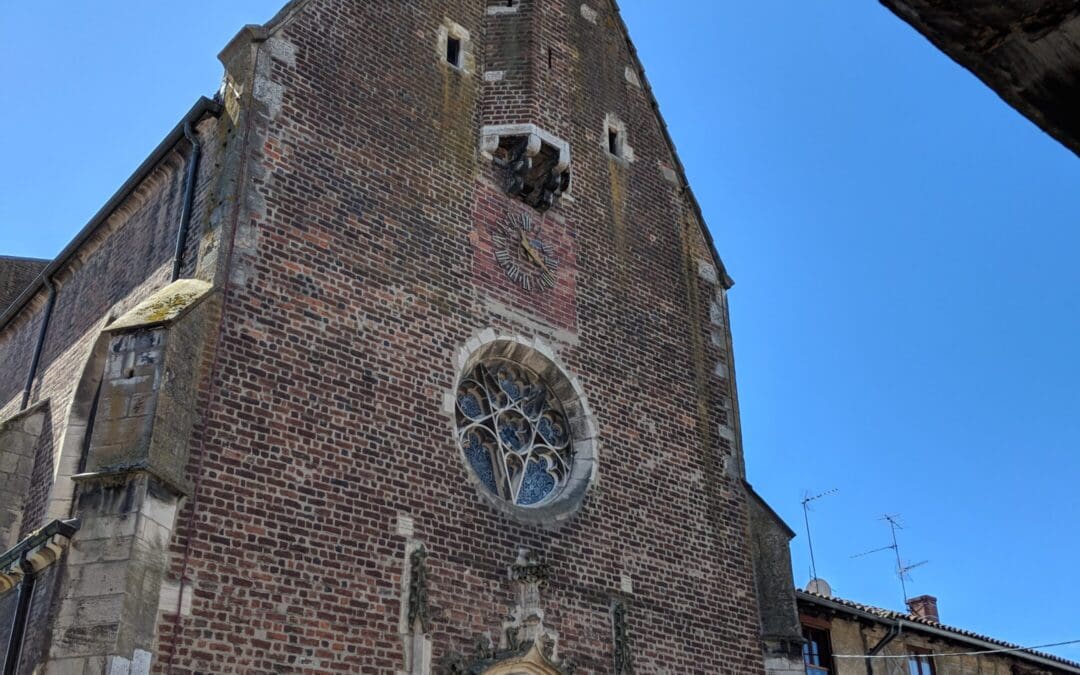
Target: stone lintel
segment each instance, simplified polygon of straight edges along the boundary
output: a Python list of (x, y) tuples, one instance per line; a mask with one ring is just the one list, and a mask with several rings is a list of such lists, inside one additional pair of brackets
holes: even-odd
[(74, 475), (70, 479), (80, 485), (92, 485), (104, 487), (116, 487), (125, 485), (142, 476), (146, 476), (158, 482), (180, 497), (189, 496), (193, 491), (193, 486), (190, 481), (173, 479), (156, 470), (153, 466), (143, 463), (128, 466), (109, 468), (98, 471)]
[(570, 144), (536, 125), (531, 123), (522, 124), (484, 125), (481, 131), (481, 151), (487, 155), (492, 155), (499, 147), (501, 138), (512, 136), (523, 136), (528, 138), (527, 151), (529, 155), (534, 155), (540, 151), (542, 142), (558, 150), (558, 161), (552, 170), (555, 174), (564, 171), (570, 166), (571, 159)]

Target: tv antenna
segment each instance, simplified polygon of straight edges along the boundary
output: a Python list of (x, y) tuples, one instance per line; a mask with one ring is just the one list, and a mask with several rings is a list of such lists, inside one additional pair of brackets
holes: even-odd
[(890, 550), (894, 552), (896, 560), (896, 573), (901, 585), (905, 606), (909, 597), (906, 590), (906, 581), (911, 579), (910, 571), (927, 564), (929, 560), (925, 560), (911, 564), (903, 564), (900, 553), (896, 533), (897, 529), (904, 529), (899, 520), (899, 514), (886, 514), (879, 518), (889, 524), (892, 541), (891, 545), (884, 546), (851, 556), (852, 559), (863, 557), (875, 553)]
[(811, 565), (811, 582), (818, 579), (809, 521), (808, 514), (810, 510), (809, 504), (824, 497), (837, 493), (839, 489), (833, 488), (817, 495), (811, 496), (807, 493), (801, 502), (804, 513), (804, 521), (806, 529)]

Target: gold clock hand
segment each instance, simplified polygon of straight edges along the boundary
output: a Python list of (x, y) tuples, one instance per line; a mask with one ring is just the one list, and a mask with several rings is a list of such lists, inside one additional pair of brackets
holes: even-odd
[(543, 257), (533, 244), (529, 240), (524, 230), (522, 230), (520, 236), (522, 246), (529, 257), (541, 267), (545, 271), (547, 271), (547, 267)]

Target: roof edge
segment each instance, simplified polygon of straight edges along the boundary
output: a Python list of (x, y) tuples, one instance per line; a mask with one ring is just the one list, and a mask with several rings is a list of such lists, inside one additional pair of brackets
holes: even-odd
[[(927, 623), (896, 611), (868, 606), (864, 609), (854, 605), (860, 604), (838, 598), (828, 598), (796, 588), (796, 597), (798, 602), (807, 602), (839, 613), (843, 613), (885, 625), (903, 624), (906, 628), (938, 637), (966, 643), (981, 649), (1010, 649), (1009, 653), (1019, 658), (1035, 663), (1080, 674), (1080, 664), (1067, 659), (986, 636), (980, 636), (941, 623)], [(874, 613), (867, 609), (876, 609), (898, 615), (892, 618)]]
[(34, 262), (43, 263), (49, 263), (51, 259), (45, 258), (41, 258), (10, 255), (0, 255), (0, 261)]
[(1039, 107), (1024, 98), (1021, 91), (1010, 85), (1009, 77), (998, 75), (984, 68), (979, 68), (977, 58), (962, 49), (955, 49), (939, 31), (926, 22), (922, 22), (918, 11), (908, 7), (897, 0), (878, 0), (882, 6), (908, 25), (942, 54), (969, 73), (994, 93), (1007, 105), (1034, 124), (1042, 131), (1074, 154), (1080, 155), (1080, 140), (1049, 120)]
[[(680, 179), (680, 189), (686, 196), (696, 217), (701, 231), (720, 275), (720, 280), (725, 290), (730, 288), (735, 284), (719, 254), (713, 238), (706, 223), (701, 207), (687, 179), (685, 169), (660, 109), (656, 98), (631, 38), (628, 27), (623, 18), (617, 0), (608, 0), (626, 44), (642, 85), (675, 165)], [(267, 35), (274, 33), (286, 25), (294, 15), (305, 7), (312, 0), (291, 0), (262, 26)]]
[(762, 507), (774, 520), (778, 524), (785, 530), (788, 535), (789, 540), (793, 539), (798, 535), (786, 522), (756, 490), (752, 486), (747, 480), (743, 479), (742, 483), (749, 496), (759, 503)]
[(679, 156), (674, 142), (660, 109), (659, 104), (631, 38), (628, 27), (623, 18), (617, 0), (608, 0), (623, 35), (644, 91), (647, 96), (680, 178), (680, 189), (686, 196), (697, 219), (702, 234), (705, 239), (720, 274), (720, 280), (725, 290), (730, 288), (735, 284), (719, 254), (714, 240), (705, 220), (702, 209), (688, 181), (685, 168)]
[(38, 276), (36, 280), (21, 293), (0, 315), (0, 332), (7, 326), (45, 285), (45, 280), (60, 270), (76, 253), (80, 248), (131, 194), (174, 148), (184, 136), (184, 126), (189, 123), (194, 124), (207, 115), (218, 116), (222, 109), (220, 104), (204, 96), (199, 98), (191, 109), (97, 213), (90, 220), (87, 224)]

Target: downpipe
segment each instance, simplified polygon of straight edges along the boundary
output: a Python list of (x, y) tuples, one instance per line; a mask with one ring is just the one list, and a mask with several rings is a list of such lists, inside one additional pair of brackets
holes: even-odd
[(902, 622), (898, 621), (890, 626), (885, 636), (867, 653), (867, 657), (865, 658), (866, 668), (868, 675), (874, 675), (873, 657), (880, 653), (885, 647), (901, 634), (902, 630)]
[(183, 132), (191, 147), (191, 152), (187, 167), (181, 213), (177, 234), (170, 282), (176, 281), (180, 276), (194, 204), (199, 162), (202, 150), (202, 145), (192, 124), (189, 120), (184, 122)]
[(30, 367), (24, 387), (21, 400), (20, 411), (26, 410), (28, 406), (33, 384), (36, 377), (44, 344), (54, 307), (57, 293), (55, 283), (46, 276), (44, 282), (48, 289), (48, 296)]

